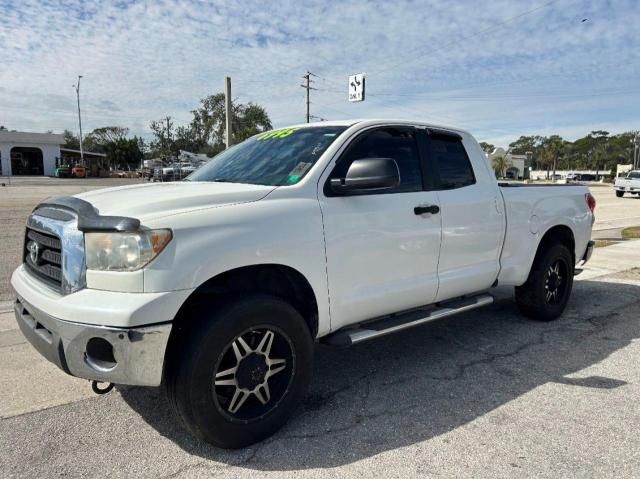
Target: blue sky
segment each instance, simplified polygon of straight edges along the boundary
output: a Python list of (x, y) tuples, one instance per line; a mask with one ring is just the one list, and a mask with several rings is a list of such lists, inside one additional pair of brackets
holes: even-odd
[[(464, 127), (480, 138), (502, 146), (522, 134), (560, 134), (571, 140), (597, 128), (617, 132), (640, 129), (640, 9), (637, 0), (513, 0), (337, 1), (158, 1), (144, 2), (0, 0), (0, 124), (12, 129), (35, 131), (77, 129), (74, 83), (77, 74), (82, 74), (83, 130), (109, 125), (128, 126), (134, 134), (149, 135), (148, 122), (170, 114), (177, 123), (186, 123), (201, 97), (221, 91), (225, 74), (232, 77), (234, 98), (242, 102), (254, 101), (266, 107), (276, 127), (304, 121), (304, 90), (299, 86), (306, 69), (315, 73), (311, 113), (325, 119), (377, 117), (411, 118)], [(367, 73), (367, 100), (361, 104), (346, 101), (348, 74)]]

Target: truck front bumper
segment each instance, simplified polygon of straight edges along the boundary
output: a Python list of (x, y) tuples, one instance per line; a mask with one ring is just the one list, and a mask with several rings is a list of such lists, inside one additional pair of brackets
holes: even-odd
[(97, 290), (86, 288), (68, 295), (62, 295), (32, 276), (23, 265), (14, 270), (10, 283), (16, 295), (15, 313), (18, 324), (24, 335), (43, 356), (71, 375), (86, 379), (131, 385), (156, 386), (161, 384), (165, 353), (174, 318), (193, 290), (182, 290), (157, 293), (129, 293)]
[(157, 386), (161, 383), (165, 352), (171, 329), (171, 322), (141, 327), (123, 328), (96, 326), (66, 321), (53, 317), (30, 304), (18, 295), (14, 305), (16, 319), (23, 334), (34, 347), (47, 359), (69, 374), (86, 379), (123, 384), (147, 386)]

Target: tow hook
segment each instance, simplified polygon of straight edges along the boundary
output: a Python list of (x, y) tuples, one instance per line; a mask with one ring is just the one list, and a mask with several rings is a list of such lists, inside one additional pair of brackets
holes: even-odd
[(92, 380), (91, 385), (93, 392), (99, 395), (103, 395), (108, 393), (109, 392), (114, 388), (114, 384), (112, 383), (105, 383), (108, 384), (104, 387), (99, 387), (99, 384), (103, 384), (103, 382), (101, 381)]

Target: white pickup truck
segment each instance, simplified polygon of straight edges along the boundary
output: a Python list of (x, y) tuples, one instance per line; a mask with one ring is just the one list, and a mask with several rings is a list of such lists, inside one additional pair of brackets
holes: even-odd
[(10, 280), (16, 293), (15, 314), (23, 333), (40, 353), (71, 375), (96, 381), (163, 387), (178, 415), (193, 434), (221, 447), (241, 447), (265, 438), (282, 426), (304, 394), (310, 380), (315, 340), (343, 347), (492, 303), (491, 289), (498, 285), (514, 286), (517, 305), (525, 316), (542, 321), (554, 320), (565, 310), (579, 266), (591, 257), (595, 201), (585, 186), (535, 186), (498, 183), (480, 145), (465, 131), (415, 122), (370, 120), (330, 122), (296, 126), (259, 134), (222, 153), (181, 182), (127, 186), (44, 200), (30, 215), (26, 229), (23, 261)]
[(640, 195), (640, 170), (631, 170), (626, 177), (622, 178), (616, 178), (614, 182), (614, 187), (617, 197), (624, 197), (625, 192), (636, 195)]

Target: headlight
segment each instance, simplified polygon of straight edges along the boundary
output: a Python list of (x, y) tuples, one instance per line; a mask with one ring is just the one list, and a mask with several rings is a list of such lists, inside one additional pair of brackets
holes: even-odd
[(107, 271), (133, 271), (143, 268), (159, 254), (172, 239), (171, 230), (164, 229), (133, 232), (115, 233), (85, 233), (85, 252), (87, 269)]

